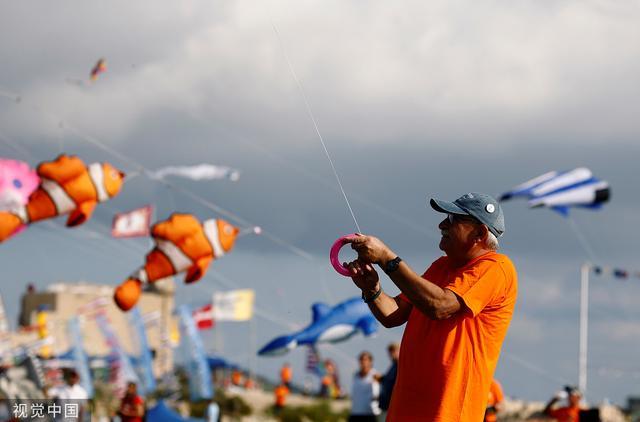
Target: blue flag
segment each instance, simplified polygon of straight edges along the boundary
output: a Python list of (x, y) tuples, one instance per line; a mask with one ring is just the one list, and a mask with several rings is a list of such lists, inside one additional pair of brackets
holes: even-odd
[(181, 305), (178, 310), (180, 316), (182, 332), (185, 338), (189, 356), (187, 368), (189, 373), (189, 381), (190, 397), (192, 401), (213, 398), (213, 391), (211, 374), (206, 355), (205, 350), (190, 309), (187, 305)]

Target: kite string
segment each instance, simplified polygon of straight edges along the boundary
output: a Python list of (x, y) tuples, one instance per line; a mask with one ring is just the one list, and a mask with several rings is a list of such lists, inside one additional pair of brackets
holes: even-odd
[[(83, 140), (131, 165), (135, 170), (131, 176), (137, 176), (141, 174), (148, 174), (150, 171), (142, 164), (133, 158), (123, 154), (98, 139), (83, 132), (76, 127), (59, 118), (61, 128), (67, 129)], [(180, 193), (209, 209), (220, 214), (241, 225), (255, 227), (255, 226), (239, 216), (202, 197), (189, 190), (179, 186), (166, 180), (160, 179), (158, 181), (171, 189)], [(309, 253), (262, 228), (261, 235), (276, 244), (288, 250), (298, 256), (310, 261), (315, 261), (315, 257)], [(321, 278), (325, 293), (329, 301), (333, 302), (334, 299), (324, 277)], [(21, 98), (20, 96), (8, 94), (7, 92), (0, 90), (0, 95), (12, 99)], [(49, 113), (37, 104), (35, 104), (34, 108), (48, 115), (58, 117)], [(25, 150), (27, 155), (32, 155), (27, 151)]]
[(361, 230), (349, 201), (331, 157), (325, 143), (320, 131), (316, 120), (309, 102), (303, 87), (299, 79), (298, 78), (294, 68), (284, 47), (284, 43), (276, 26), (272, 21), (272, 26), (278, 40), (285, 59), (288, 65), (289, 69), (300, 92), (306, 107), (307, 112), (313, 124), (316, 133), (321, 143), (327, 158), (329, 162), (342, 194), (359, 234)]
[(571, 216), (568, 216), (569, 225), (573, 231), (582, 247), (588, 256), (592, 263), (599, 262), (593, 249), (589, 243), (586, 237), (582, 232), (575, 221)]
[(9, 138), (2, 132), (0, 132), (0, 141), (19, 154), (25, 157), (28, 159), (32, 158), (32, 154), (25, 148), (21, 146), (17, 143)]
[[(564, 379), (557, 377), (531, 362), (519, 357), (505, 351), (504, 353), (505, 357), (552, 380), (559, 382), (564, 382)], [(272, 313), (262, 308), (256, 307), (255, 310), (256, 315), (275, 324), (281, 325), (290, 329), (300, 329), (299, 325), (283, 319)], [(240, 288), (239, 283), (233, 281), (215, 269), (211, 269), (208, 273), (219, 282), (229, 288)], [(91, 143), (118, 157), (135, 165), (138, 165), (135, 161), (121, 154), (117, 151), (107, 147), (101, 142), (94, 138)], [(147, 251), (144, 247), (136, 243), (124, 242), (119, 245), (124, 247), (114, 247), (113, 249), (120, 251), (127, 248), (138, 253)], [(104, 240), (110, 240), (109, 237), (100, 232), (91, 230), (85, 226), (81, 226), (80, 229), (90, 234), (100, 237)], [(574, 229), (578, 232), (578, 236), (586, 247), (590, 249), (588, 244), (576, 226), (574, 221), (571, 220)], [(332, 350), (340, 354), (349, 361), (354, 359), (347, 355), (335, 346), (331, 346)], [(21, 152), (31, 158), (35, 157), (26, 149), (21, 147)], [(14, 142), (4, 135), (2, 140), (14, 147)], [(93, 221), (107, 230), (110, 228), (99, 221)], [(85, 139), (89, 136), (79, 133), (76, 128), (76, 134)], [(195, 286), (205, 288), (205, 284), (200, 283)], [(113, 210), (109, 205), (103, 204), (106, 207)], [(106, 243), (107, 248), (112, 245)], [(82, 248), (83, 250), (92, 250), (90, 249)], [(49, 222), (52, 227), (53, 223)]]
[[(229, 131), (225, 131), (226, 135), (234, 138), (235, 142), (238, 142), (252, 149), (259, 154), (261, 158), (267, 157), (273, 161), (285, 166), (312, 181), (327, 188), (334, 189), (338, 189), (335, 184), (301, 166), (281, 154), (276, 153), (264, 147)], [(377, 203), (362, 195), (351, 192), (349, 196), (351, 200), (355, 200), (367, 206), (376, 210), (385, 216), (390, 218), (401, 224), (405, 225), (413, 231), (419, 232), (435, 240), (436, 239), (432, 230), (427, 230), (424, 226), (401, 215)], [(216, 130), (223, 130), (220, 127)]]
[(536, 365), (529, 361), (509, 352), (503, 351), (502, 353), (504, 357), (512, 361), (517, 363), (526, 368), (543, 376), (548, 379), (558, 383), (562, 384), (566, 383), (566, 379), (548, 371), (541, 367)]

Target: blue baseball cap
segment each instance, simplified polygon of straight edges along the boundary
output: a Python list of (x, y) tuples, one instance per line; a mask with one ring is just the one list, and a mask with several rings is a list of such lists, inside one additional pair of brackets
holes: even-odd
[(444, 201), (433, 198), (430, 199), (430, 204), (433, 209), (442, 213), (471, 216), (478, 220), (488, 228), (496, 237), (500, 237), (505, 231), (504, 215), (501, 207), (497, 200), (489, 195), (478, 193), (468, 193), (452, 202)]

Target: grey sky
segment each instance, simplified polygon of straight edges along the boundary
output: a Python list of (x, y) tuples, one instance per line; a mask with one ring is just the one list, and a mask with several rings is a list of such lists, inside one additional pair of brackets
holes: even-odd
[[(613, 199), (603, 212), (576, 211), (573, 217), (603, 263), (632, 268), (637, 265), (637, 171), (640, 93), (640, 7), (633, 1), (504, 2), (419, 1), (405, 3), (332, 1), (211, 3), (185, 0), (178, 5), (159, 5), (155, 2), (113, 2), (106, 6), (83, 3), (3, 3), (0, 15), (0, 91), (20, 94), (20, 103), (0, 96), (0, 133), (19, 145), (18, 151), (0, 141), (0, 154), (38, 163), (66, 150), (88, 160), (107, 160), (131, 172), (131, 165), (88, 144), (62, 125), (63, 120), (150, 168), (171, 164), (215, 163), (243, 170), (238, 183), (174, 181), (318, 257), (309, 263), (264, 238), (243, 237), (234, 252), (212, 266), (239, 285), (258, 290), (258, 305), (269, 313), (294, 321), (307, 321), (313, 300), (343, 300), (359, 292), (329, 268), (326, 255), (335, 237), (355, 230), (273, 29), (275, 22), (298, 77), (302, 82), (363, 231), (380, 236), (420, 272), (437, 256), (437, 214), (426, 208), (428, 195), (451, 199), (472, 190), (496, 194), (548, 170), (587, 166), (613, 186)], [(560, 379), (577, 382), (578, 267), (586, 257), (566, 220), (548, 210), (527, 210), (524, 202), (506, 203), (507, 232), (502, 245), (520, 269), (520, 297), (497, 374), (511, 395), (542, 400), (560, 387)], [(36, 225), (0, 247), (5, 280), (1, 291), (10, 315), (16, 315), (16, 302), (27, 281), (34, 280), (40, 287), (57, 280), (86, 280), (115, 285), (142, 262), (142, 256), (128, 244), (144, 249), (145, 242), (95, 239), (85, 230), (70, 232), (57, 223)], [(627, 393), (639, 393), (637, 351), (640, 347), (637, 303), (640, 287), (637, 279), (625, 282), (594, 278), (592, 292), (590, 398), (622, 401)], [(113, 212), (155, 202), (161, 219), (175, 209), (211, 217), (212, 211), (141, 176), (130, 181), (120, 196), (99, 209), (87, 228), (106, 234)], [(380, 370), (386, 366), (385, 344), (401, 335), (397, 329), (372, 340), (356, 339), (325, 351), (347, 369), (349, 362), (340, 352), (353, 356), (363, 348), (374, 350)], [(179, 300), (197, 302), (221, 285), (212, 275), (198, 285), (179, 288)], [(94, 85), (79, 86), (66, 80), (85, 79), (98, 57), (106, 57), (108, 69)], [(248, 343), (224, 324), (225, 350), (241, 357)], [(259, 345), (288, 329), (260, 319)], [(272, 375), (282, 359), (260, 359), (261, 370)], [(297, 351), (288, 357), (301, 369), (304, 352)]]

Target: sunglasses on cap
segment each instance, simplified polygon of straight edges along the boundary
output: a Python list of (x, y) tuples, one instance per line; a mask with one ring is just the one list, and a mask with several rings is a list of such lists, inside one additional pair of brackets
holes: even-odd
[(466, 216), (454, 214), (447, 214), (447, 218), (450, 224), (454, 224), (454, 222), (463, 222), (475, 224), (481, 224), (477, 219), (471, 216)]

